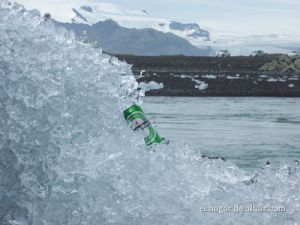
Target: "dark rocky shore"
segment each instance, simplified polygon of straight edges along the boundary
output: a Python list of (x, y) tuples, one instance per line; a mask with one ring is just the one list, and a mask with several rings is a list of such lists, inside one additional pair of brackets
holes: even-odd
[(149, 91), (146, 94), (150, 96), (267, 96), (300, 97), (300, 74), (297, 68), (298, 63), (297, 59), (290, 59), (281, 55), (267, 55), (263, 57), (230, 57), (226, 58), (206, 57), (170, 56), (156, 56), (152, 57), (148, 56), (116, 55), (120, 60), (124, 60), (133, 66), (133, 72), (138, 79), (138, 82), (148, 82), (153, 81), (163, 84), (163, 88)]

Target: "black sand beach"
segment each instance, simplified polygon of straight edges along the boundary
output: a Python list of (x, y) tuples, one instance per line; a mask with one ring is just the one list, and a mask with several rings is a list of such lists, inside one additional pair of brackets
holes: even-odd
[[(300, 97), (300, 73), (291, 67), (279, 65), (279, 69), (271, 67), (270, 65), (277, 64), (282, 60), (283, 55), (267, 55), (263, 57), (251, 57), (243, 56), (218, 58), (216, 57), (193, 57), (178, 55), (180, 56), (144, 56), (122, 55), (116, 55), (120, 60), (124, 60), (133, 66), (133, 72), (137, 77), (139, 82), (147, 82), (154, 81), (158, 83), (163, 83), (164, 87), (161, 89), (148, 91), (146, 94), (150, 96), (263, 96), (286, 97)], [(294, 63), (295, 59), (289, 59), (288, 65)], [(142, 77), (138, 78), (142, 74)]]

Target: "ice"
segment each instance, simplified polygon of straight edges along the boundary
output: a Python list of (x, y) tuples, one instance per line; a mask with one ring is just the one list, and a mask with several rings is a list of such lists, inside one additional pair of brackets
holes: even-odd
[(200, 91), (205, 90), (208, 88), (208, 84), (204, 82), (199, 83), (201, 84), (195, 85), (195, 88), (199, 89)]
[(240, 77), (236, 75), (237, 76), (232, 76), (228, 75), (227, 78), (228, 79), (232, 80), (236, 79), (240, 79)]
[[(103, 53), (91, 45), (76, 40), (74, 35), (61, 28), (56, 28), (51, 21), (44, 22), (37, 11), (28, 11), (19, 5), (0, 0), (0, 224), (45, 225), (104, 225), (108, 224), (121, 225), (135, 225), (230, 224), (294, 224), (299, 224), (300, 184), (299, 165), (285, 165), (278, 169), (270, 167), (258, 170), (256, 174), (247, 174), (228, 161), (203, 159), (200, 152), (185, 144), (174, 141), (167, 145), (159, 145), (148, 148), (141, 144), (143, 140), (128, 128), (121, 112), (135, 99), (129, 95), (136, 89), (137, 85), (129, 65)], [(226, 207), (232, 207), (238, 204), (245, 205), (284, 207), (287, 212), (203, 212), (203, 209)]]
[(200, 90), (201, 91), (206, 90), (208, 88), (208, 84), (203, 81), (198, 80), (194, 79), (191, 80), (194, 81), (196, 83), (195, 88)]
[(218, 77), (215, 75), (205, 75), (202, 77), (209, 79), (216, 79)]
[(140, 88), (144, 91), (155, 90), (159, 89), (163, 89), (164, 87), (163, 83), (158, 83), (154, 81), (151, 81), (147, 83), (145, 82), (141, 82), (139, 85)]
[(289, 84), (289, 88), (294, 88), (296, 86), (293, 84)]
[(275, 82), (279, 81), (275, 78), (272, 77), (267, 80), (269, 82)]

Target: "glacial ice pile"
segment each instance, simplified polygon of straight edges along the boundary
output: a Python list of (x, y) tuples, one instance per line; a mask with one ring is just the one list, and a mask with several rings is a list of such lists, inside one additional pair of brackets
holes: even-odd
[[(57, 28), (51, 21), (44, 21), (37, 11), (28, 11), (18, 4), (11, 4), (4, 0), (0, 0), (0, 225), (39, 225), (147, 225), (252, 224), (295, 225), (300, 223), (300, 174), (298, 165), (283, 165), (280, 169), (265, 167), (253, 175), (245, 173), (229, 162), (205, 159), (192, 147), (173, 141), (168, 145), (158, 145), (149, 150), (144, 146), (142, 137), (134, 134), (127, 126), (123, 118), (122, 112), (132, 100), (129, 94), (138, 87), (129, 65), (107, 55), (89, 45), (76, 40), (74, 35), (61, 28)], [(243, 206), (268, 207), (268, 212), (234, 211), (236, 205)]]

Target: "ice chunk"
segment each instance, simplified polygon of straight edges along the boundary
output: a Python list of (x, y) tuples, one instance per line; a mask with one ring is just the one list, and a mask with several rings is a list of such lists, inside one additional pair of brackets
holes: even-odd
[(215, 75), (206, 75), (202, 77), (210, 79), (216, 79), (218, 77)]
[(277, 82), (278, 80), (272, 77), (267, 80), (269, 82)]
[(294, 88), (296, 86), (293, 84), (289, 84), (289, 88)]
[(228, 75), (226, 78), (230, 80), (240, 79), (240, 76), (237, 74), (236, 76), (232, 76)]
[(151, 81), (147, 83), (143, 82), (140, 83), (139, 86), (142, 90), (147, 91), (152, 90), (163, 89), (164, 87), (163, 83), (158, 83), (154, 81)]
[(197, 79), (191, 79), (196, 83), (195, 88), (200, 90), (201, 91), (206, 90), (208, 88), (208, 84), (203, 81), (195, 80)]

